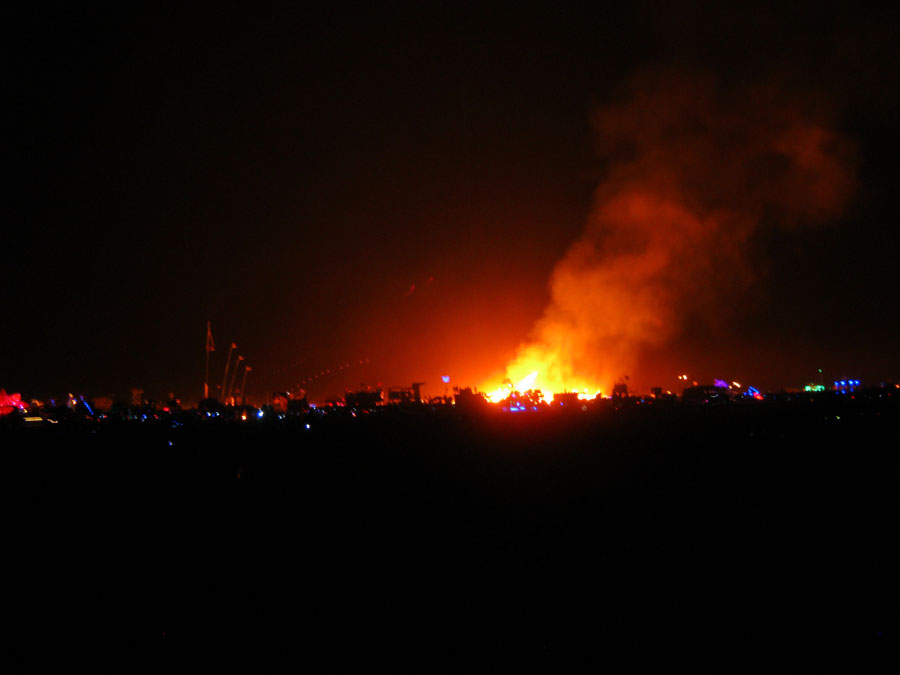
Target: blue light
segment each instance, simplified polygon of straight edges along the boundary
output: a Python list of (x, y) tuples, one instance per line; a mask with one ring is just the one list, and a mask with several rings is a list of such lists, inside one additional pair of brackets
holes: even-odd
[(88, 410), (91, 415), (95, 415), (93, 411), (86, 400), (85, 400), (83, 396), (80, 397), (82, 403), (83, 403)]
[(845, 381), (841, 381), (840, 384), (842, 388), (846, 386), (846, 382)]
[(445, 383), (445, 384), (450, 382), (450, 376), (448, 375), (443, 375), (442, 377), (441, 375), (442, 382)]

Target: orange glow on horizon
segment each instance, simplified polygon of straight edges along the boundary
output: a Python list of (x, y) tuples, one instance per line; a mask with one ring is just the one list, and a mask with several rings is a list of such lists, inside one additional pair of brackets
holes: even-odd
[(485, 398), (492, 403), (498, 403), (508, 398), (515, 393), (536, 392), (545, 402), (552, 402), (556, 394), (563, 393), (576, 393), (579, 400), (591, 400), (602, 394), (601, 389), (593, 385), (575, 386), (571, 383), (557, 383), (548, 378), (541, 377), (539, 370), (533, 370), (515, 383), (509, 377), (499, 386), (488, 386)]

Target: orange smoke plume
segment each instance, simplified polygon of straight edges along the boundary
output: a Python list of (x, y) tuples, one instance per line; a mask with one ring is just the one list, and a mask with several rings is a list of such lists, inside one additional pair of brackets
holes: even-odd
[(785, 226), (814, 224), (837, 216), (853, 192), (851, 145), (828, 126), (826, 114), (813, 98), (770, 85), (736, 91), (723, 87), (710, 77), (652, 73), (635, 78), (621, 102), (600, 107), (594, 118), (598, 152), (607, 163), (606, 176), (596, 191), (594, 208), (582, 237), (574, 243), (555, 268), (550, 279), (551, 302), (506, 370), (511, 383), (537, 371), (536, 387), (548, 391), (599, 389), (609, 393), (615, 381), (636, 367), (643, 349), (664, 344), (681, 330), (681, 317), (712, 311), (729, 294), (745, 289), (751, 273), (744, 254), (748, 239), (761, 223)]

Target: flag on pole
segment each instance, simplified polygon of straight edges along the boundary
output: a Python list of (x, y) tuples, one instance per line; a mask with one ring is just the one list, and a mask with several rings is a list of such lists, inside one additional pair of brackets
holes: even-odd
[(215, 351), (215, 346), (209, 323), (208, 324), (206, 340), (206, 351), (209, 352)]

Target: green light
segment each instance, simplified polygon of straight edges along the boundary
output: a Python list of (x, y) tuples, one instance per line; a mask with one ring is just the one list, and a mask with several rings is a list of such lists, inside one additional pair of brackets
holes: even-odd
[(825, 390), (824, 385), (815, 385), (809, 384), (804, 386), (804, 390), (807, 392), (820, 392)]

